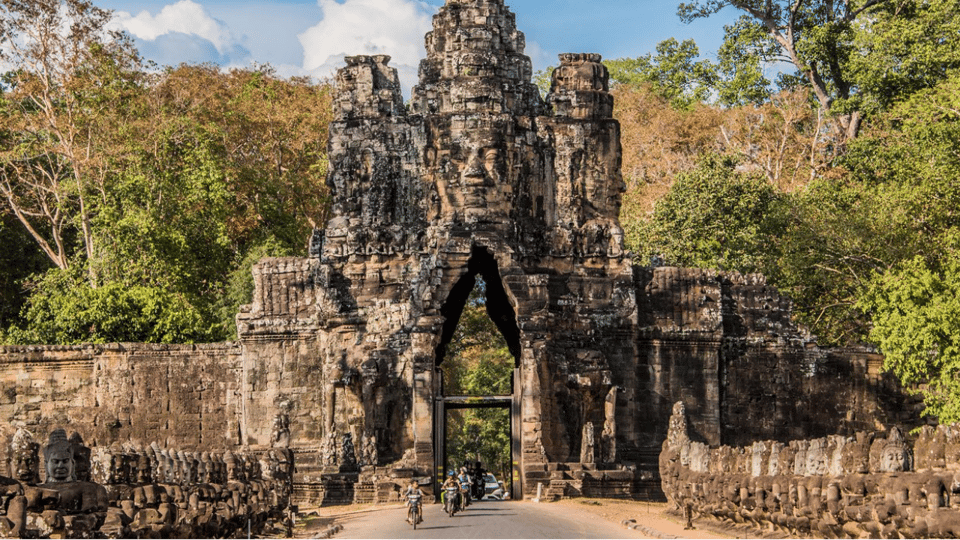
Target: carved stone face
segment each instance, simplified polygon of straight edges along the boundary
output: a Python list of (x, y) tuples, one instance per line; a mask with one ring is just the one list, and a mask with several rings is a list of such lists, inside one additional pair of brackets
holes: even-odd
[(68, 482), (73, 481), (75, 464), (73, 454), (69, 447), (58, 447), (49, 451), (46, 464), (47, 478), (47, 482)]
[(152, 482), (152, 470), (153, 468), (149, 457), (145, 454), (141, 454), (138, 458), (136, 480), (140, 484), (147, 484)]
[(904, 472), (907, 461), (907, 457), (903, 447), (899, 445), (892, 444), (884, 447), (881, 456), (881, 472)]
[(21, 449), (15, 453), (15, 476), (18, 481), (29, 483), (35, 481), (39, 465), (38, 445), (35, 443), (28, 448)]
[(465, 209), (478, 209), (486, 212), (492, 197), (495, 197), (496, 192), (493, 188), (501, 183), (501, 164), (504, 152), (491, 141), (475, 141), (464, 149), (464, 161), (460, 167), (460, 180), (463, 191), (463, 205)]
[(238, 480), (238, 465), (235, 459), (225, 459), (226, 468), (226, 472), (227, 480), (234, 481)]
[(112, 453), (110, 466), (113, 480), (118, 483), (125, 483), (125, 474), (122, 454), (116, 451)]

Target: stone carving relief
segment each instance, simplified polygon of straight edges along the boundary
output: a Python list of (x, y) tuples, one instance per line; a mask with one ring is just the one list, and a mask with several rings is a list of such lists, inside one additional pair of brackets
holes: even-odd
[(582, 438), (580, 458), (580, 462), (583, 464), (595, 464), (595, 437), (594, 426), (592, 422), (588, 422), (583, 426), (582, 433)]
[(351, 433), (347, 433), (342, 436), (338, 461), (340, 470), (342, 472), (356, 472), (359, 467), (356, 450), (353, 441), (353, 436)]
[(616, 414), (618, 387), (612, 387), (607, 394), (604, 404), (604, 412), (605, 418), (603, 431), (601, 435), (601, 445), (603, 453), (603, 462), (608, 464), (617, 462), (617, 451), (616, 447), (617, 441), (617, 433)]
[[(667, 440), (679, 441), (679, 447), (664, 443), (660, 459), (662, 485), (669, 501), (677, 508), (689, 506), (700, 519), (711, 518), (725, 522), (752, 525), (758, 533), (761, 529), (793, 535), (834, 538), (901, 537), (956, 537), (960, 532), (960, 512), (950, 500), (956, 485), (955, 470), (939, 459), (947, 438), (957, 426), (943, 426), (922, 430), (914, 448), (909, 445), (898, 427), (892, 427), (886, 436), (861, 432), (852, 437), (834, 435), (818, 439), (793, 441), (788, 445), (759, 440), (747, 448), (719, 447), (706, 449), (708, 466), (683, 457), (704, 454), (704, 445), (673, 436)], [(756, 475), (769, 449), (770, 463), (777, 462), (776, 471), (771, 464), (768, 475)], [(680, 426), (686, 423), (683, 407), (677, 406), (670, 426)], [(927, 469), (914, 471), (912, 465), (913, 455), (923, 454)]]

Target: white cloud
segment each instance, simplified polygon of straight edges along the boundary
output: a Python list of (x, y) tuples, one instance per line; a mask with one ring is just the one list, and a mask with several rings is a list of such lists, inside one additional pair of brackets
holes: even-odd
[(236, 50), (240, 44), (230, 31), (222, 22), (211, 17), (203, 6), (190, 0), (181, 0), (173, 4), (167, 5), (155, 16), (146, 11), (134, 16), (126, 12), (116, 12), (114, 23), (133, 36), (141, 40), (151, 42), (156, 41), (163, 36), (175, 35), (177, 34), (197, 37), (210, 42), (220, 55), (226, 55)]
[(343, 66), (343, 57), (364, 54), (385, 54), (392, 57), (390, 65), (397, 68), (406, 92), (416, 81), (417, 69), (421, 58), (425, 56), (424, 35), (432, 29), (432, 17), (437, 8), (418, 0), (347, 0), (340, 4), (335, 0), (317, 0), (324, 17), (319, 23), (300, 34), (299, 38), (304, 50), (303, 70), (318, 77), (330, 76), (338, 68)]
[(525, 53), (531, 60), (533, 67), (535, 73), (548, 67), (553, 66), (555, 67), (559, 62), (557, 56), (548, 54), (536, 41), (527, 41), (525, 48)]

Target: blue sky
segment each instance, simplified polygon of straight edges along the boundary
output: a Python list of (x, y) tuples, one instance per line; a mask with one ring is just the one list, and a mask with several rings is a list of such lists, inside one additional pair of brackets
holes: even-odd
[[(132, 34), (145, 58), (169, 66), (184, 62), (213, 62), (226, 66), (248, 66), (254, 63), (274, 65), (282, 75), (309, 75), (319, 77), (331, 74), (340, 65), (345, 54), (390, 54), (406, 88), (415, 84), (417, 63), (424, 56), (423, 35), (429, 30), (432, 16), (444, 0), (95, 0), (96, 5), (116, 11), (116, 24)], [(735, 20), (738, 14), (730, 9), (708, 20), (683, 25), (675, 14), (678, 0), (507, 0), (507, 4), (517, 16), (518, 27), (527, 35), (527, 51), (537, 70), (556, 64), (557, 54), (567, 52), (597, 52), (605, 58), (633, 57), (652, 52), (658, 42), (671, 37), (696, 39), (703, 56), (712, 58), (722, 39), (722, 26)]]

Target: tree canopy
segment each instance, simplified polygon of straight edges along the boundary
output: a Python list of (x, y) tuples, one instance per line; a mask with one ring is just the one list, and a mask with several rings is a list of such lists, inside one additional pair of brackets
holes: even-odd
[(18, 69), (3, 75), (0, 98), (0, 204), (4, 217), (4, 239), (29, 239), (29, 246), (19, 245), (26, 264), (3, 292), (16, 303), (3, 311), (6, 341), (29, 343), (69, 343), (115, 341), (181, 342), (218, 341), (234, 337), (237, 306), (249, 301), (251, 256), (303, 253), (311, 230), (327, 220), (326, 155), (327, 125), (332, 115), (328, 85), (303, 79), (279, 78), (270, 67), (226, 70), (206, 65), (159, 68), (144, 64), (126, 36), (109, 30), (110, 13), (82, 0), (2, 1), (0, 58)]
[[(841, 143), (858, 135), (865, 116), (876, 112), (917, 90), (931, 87), (944, 78), (948, 70), (960, 66), (960, 49), (956, 38), (960, 25), (960, 2), (956, 0), (851, 0), (840, 2), (829, 0), (697, 0), (679, 4), (678, 15), (686, 22), (708, 17), (728, 7), (744, 12), (739, 22), (728, 27), (721, 55), (740, 60), (755, 58), (763, 62), (782, 62), (792, 66), (797, 72), (780, 77), (781, 87), (789, 87), (801, 84), (812, 91), (822, 109), (838, 118), (838, 129), (835, 135)], [(757, 78), (748, 71), (747, 76)]]

